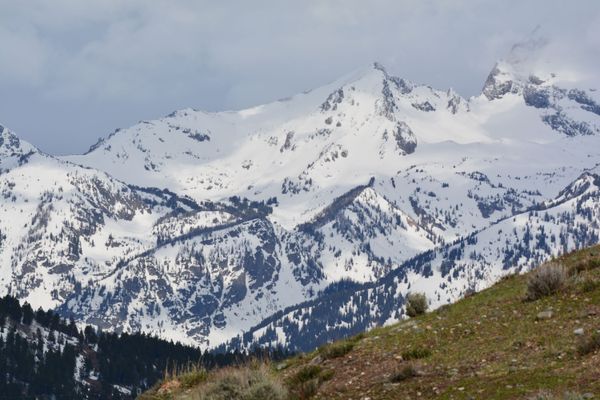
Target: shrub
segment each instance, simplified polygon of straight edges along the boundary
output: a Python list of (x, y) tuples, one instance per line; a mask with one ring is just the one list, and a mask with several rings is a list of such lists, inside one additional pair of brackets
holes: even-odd
[(409, 364), (403, 367), (397, 371), (393, 374), (390, 380), (394, 383), (398, 383), (406, 380), (410, 378), (418, 376), (418, 372), (414, 366)]
[(581, 284), (581, 288), (582, 292), (590, 292), (595, 290), (600, 287), (600, 281), (597, 281), (591, 278), (586, 278)]
[(539, 267), (532, 272), (527, 283), (527, 290), (526, 299), (532, 301), (555, 293), (564, 286), (567, 276), (566, 270), (561, 264), (555, 263), (550, 263)]
[(334, 371), (330, 369), (327, 369), (322, 372), (319, 378), (321, 382), (327, 381), (333, 378), (334, 374)]
[(306, 400), (312, 398), (317, 392), (320, 385), (319, 380), (311, 380), (297, 385), (293, 388), (293, 392), (295, 396), (294, 399), (302, 400)]
[(345, 355), (350, 352), (353, 348), (355, 344), (354, 342), (338, 342), (326, 346), (320, 349), (319, 352), (323, 357), (328, 359), (340, 357)]
[(287, 392), (283, 387), (279, 385), (275, 385), (270, 381), (261, 381), (249, 386), (245, 392), (242, 396), (242, 399), (247, 400), (283, 400), (288, 398)]
[(188, 371), (177, 377), (177, 379), (181, 384), (181, 388), (190, 388), (198, 385), (206, 380), (208, 375), (205, 369), (197, 369)]
[(291, 384), (302, 383), (307, 382), (307, 381), (318, 378), (323, 370), (322, 366), (314, 365), (307, 365), (300, 369), (291, 379)]
[(334, 371), (330, 370), (324, 370), (321, 366), (315, 365), (307, 365), (302, 368), (288, 380), (288, 384), (292, 392), (300, 399), (307, 399), (313, 396), (317, 391), (320, 385), (333, 377)]
[[(165, 375), (162, 381), (156, 384), (152, 390), (161, 398), (167, 396), (171, 393), (195, 387), (206, 381), (208, 378), (208, 372), (202, 366), (191, 364), (189, 364), (182, 367), (180, 366), (174, 365), (165, 371)], [(139, 398), (142, 399), (148, 398), (151, 399), (156, 398), (151, 394), (145, 394)]]
[(582, 338), (579, 342), (577, 347), (578, 353), (583, 356), (594, 352), (600, 349), (600, 332), (596, 331), (591, 335), (587, 337)]
[(587, 263), (585, 262), (578, 262), (578, 263), (572, 266), (568, 269), (569, 275), (572, 275), (570, 276), (576, 275), (587, 270)]
[(408, 316), (413, 317), (424, 314), (428, 308), (428, 301), (426, 295), (423, 293), (409, 293), (406, 298), (406, 312)]
[(421, 359), (429, 357), (431, 355), (431, 351), (427, 348), (419, 347), (415, 348), (414, 348), (404, 351), (402, 354), (402, 358), (405, 360)]
[(590, 259), (588, 260), (579, 262), (573, 266), (569, 269), (569, 273), (572, 275), (586, 271), (595, 269), (599, 267), (600, 267), (600, 259)]
[(199, 398), (205, 400), (215, 400), (238, 399), (242, 399), (243, 387), (244, 383), (238, 374), (233, 375), (233, 371), (230, 375), (226, 375), (221, 377), (207, 387), (205, 394)]
[(215, 376), (213, 380), (202, 388), (198, 398), (202, 400), (284, 400), (288, 399), (288, 393), (282, 384), (275, 378), (265, 366), (261, 366), (257, 368), (231, 368), (222, 370)]
[(588, 261), (587, 266), (587, 267), (589, 270), (597, 268), (600, 268), (600, 259), (592, 259)]

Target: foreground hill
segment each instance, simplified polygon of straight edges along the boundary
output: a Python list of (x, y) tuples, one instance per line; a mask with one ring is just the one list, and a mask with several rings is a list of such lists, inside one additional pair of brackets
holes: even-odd
[(315, 351), (263, 368), (250, 366), (246, 372), (236, 368), (210, 373), (198, 373), (200, 384), (184, 386), (177, 378), (168, 380), (141, 397), (145, 399), (215, 399), (244, 373), (259, 378), (264, 397), (242, 397), (235, 395), (226, 398), (315, 399), (502, 399), (584, 399), (600, 397), (600, 245), (563, 256), (557, 261), (566, 267), (567, 275), (564, 285), (557, 293), (534, 300), (525, 300), (528, 283), (533, 273), (508, 276), (492, 287), (430, 313), (324, 346)]

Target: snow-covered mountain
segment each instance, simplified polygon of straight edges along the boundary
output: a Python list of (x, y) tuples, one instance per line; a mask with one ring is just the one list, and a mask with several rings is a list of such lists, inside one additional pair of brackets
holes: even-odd
[(409, 290), (425, 290), (435, 306), (456, 300), (469, 289), (486, 287), (506, 273), (527, 268), (555, 254), (599, 241), (600, 103), (598, 77), (581, 74), (546, 61), (545, 42), (537, 39), (516, 46), (508, 57), (493, 68), (480, 95), (466, 100), (451, 90), (442, 91), (393, 77), (379, 63), (315, 90), (280, 101), (240, 111), (212, 113), (186, 109), (115, 132), (81, 155), (58, 158), (43, 154), (2, 127), (1, 159), (0, 246), (2, 288), (36, 305), (54, 306), (62, 313), (104, 329), (145, 331), (205, 347), (281, 343), (305, 349), (341, 335), (402, 317), (402, 300)]
[(275, 346), (285, 343), (298, 352), (314, 350), (314, 343), (326, 343), (341, 337), (353, 335), (371, 328), (401, 319), (404, 314), (401, 306), (407, 293), (414, 291), (427, 293), (430, 303), (434, 308), (454, 301), (469, 293), (483, 289), (507, 274), (526, 271), (552, 256), (563, 254), (571, 250), (600, 242), (600, 168), (593, 173), (584, 173), (577, 180), (562, 191), (556, 199), (542, 203), (528, 210), (500, 220), (459, 240), (420, 254), (408, 260), (383, 278), (376, 281), (359, 284), (348, 282), (333, 285), (318, 297), (288, 308), (263, 321), (244, 334), (223, 345), (219, 349), (250, 348), (255, 345)]

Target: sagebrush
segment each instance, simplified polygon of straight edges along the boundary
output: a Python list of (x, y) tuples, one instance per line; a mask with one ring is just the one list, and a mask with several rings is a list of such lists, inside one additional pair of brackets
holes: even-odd
[(567, 277), (567, 270), (562, 264), (556, 263), (550, 263), (541, 266), (533, 271), (530, 276), (527, 283), (527, 288), (526, 299), (532, 301), (554, 294), (564, 287)]
[(200, 387), (196, 398), (199, 400), (287, 400), (289, 396), (287, 391), (283, 384), (277, 379), (273, 375), (266, 366), (260, 366), (258, 367), (234, 368), (225, 369), (214, 375), (205, 385)]
[(406, 314), (411, 317), (415, 317), (423, 314), (427, 311), (428, 307), (428, 301), (426, 295), (423, 293), (409, 293), (406, 298)]

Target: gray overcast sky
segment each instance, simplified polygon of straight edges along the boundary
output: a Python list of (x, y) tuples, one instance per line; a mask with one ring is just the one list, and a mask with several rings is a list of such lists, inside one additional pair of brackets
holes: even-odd
[(53, 154), (79, 153), (116, 128), (130, 126), (139, 120), (158, 118), (176, 109), (188, 107), (210, 110), (237, 109), (281, 98), (324, 84), (352, 70), (380, 60), (392, 74), (443, 89), (452, 87), (464, 96), (477, 94), (496, 59), (505, 56), (513, 44), (522, 39), (538, 25), (557, 37), (585, 38), (600, 49), (600, 35), (600, 1), (506, 0), (456, 0), (442, 1), (414, 0), (254, 0), (220, 1), (146, 0), (0, 0), (0, 122), (43, 150)]

